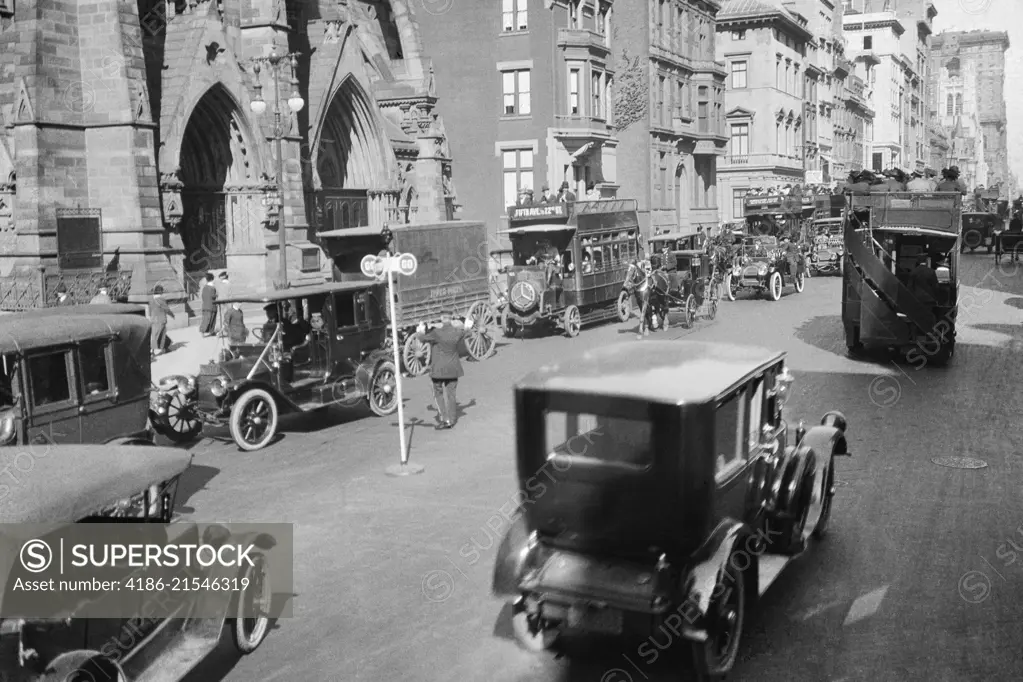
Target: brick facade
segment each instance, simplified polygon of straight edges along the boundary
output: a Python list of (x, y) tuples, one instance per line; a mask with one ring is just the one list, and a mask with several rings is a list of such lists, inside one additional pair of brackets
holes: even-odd
[[(297, 88), (306, 105), (294, 116), (285, 103), (292, 91), (287, 61), (282, 65), (279, 84), (284, 115), (282, 212), (288, 243), (288, 280), (294, 284), (330, 277), (330, 259), (308, 257), (320, 251), (317, 229), (448, 218), (454, 199), (442, 177), (452, 166), (442, 119), (434, 113), (433, 70), (420, 45), (418, 22), (406, 0), (294, 3), (272, 0), (209, 1), (19, 0), (13, 13), (0, 11), (0, 222), (0, 275), (20, 266), (57, 265), (57, 208), (101, 209), (103, 261), (118, 253), (121, 265), (134, 268), (132, 298), (142, 299), (158, 284), (180, 301), (205, 271), (227, 267), (237, 291), (266, 289), (278, 280), (278, 220), (273, 209), (277, 171), (274, 137), (274, 81), (266, 65), (257, 79), (251, 59), (267, 55), (275, 42), (279, 53), (298, 51)], [(268, 108), (261, 117), (251, 111), (259, 83)], [(334, 168), (326, 185), (320, 177), (326, 167)]]

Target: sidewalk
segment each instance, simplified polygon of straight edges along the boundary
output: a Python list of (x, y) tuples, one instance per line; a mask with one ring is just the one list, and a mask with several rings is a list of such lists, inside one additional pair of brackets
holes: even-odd
[[(167, 334), (171, 341), (171, 351), (158, 356), (152, 361), (151, 374), (154, 383), (167, 376), (174, 375), (194, 375), (198, 372), (200, 365), (208, 363), (216, 357), (225, 341), (218, 337), (204, 337), (199, 333), (198, 316), (187, 326), (168, 330)], [(250, 330), (250, 340), (255, 340), (251, 335), (252, 329), (261, 327), (267, 318), (261, 307), (242, 307), (246, 327)], [(219, 318), (217, 322), (219, 328), (221, 322)]]

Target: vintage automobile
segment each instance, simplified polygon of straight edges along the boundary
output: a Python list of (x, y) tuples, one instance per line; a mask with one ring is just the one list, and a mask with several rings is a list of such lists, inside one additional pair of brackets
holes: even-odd
[[(7, 611), (19, 611), (18, 599), (39, 597), (11, 590), (17, 578), (38, 578), (17, 562), (25, 537), (14, 524), (45, 524), (54, 534), (80, 523), (169, 523), (167, 537), (182, 544), (208, 543), (218, 547), (227, 542), (256, 546), (248, 555), (254, 561), (231, 576), (247, 587), (223, 598), (223, 614), (217, 618), (193, 616), (197, 600), (211, 600), (208, 592), (176, 592), (165, 608), (175, 611), (175, 617), (148, 617), (152, 611), (141, 594), (137, 618), (0, 618), (0, 679), (30, 682), (131, 682), (145, 679), (180, 680), (217, 647), (226, 625), (237, 653), (248, 654), (257, 649), (270, 630), (271, 598), (268, 554), (277, 542), (267, 534), (231, 533), (226, 527), (210, 526), (200, 534), (196, 524), (172, 520), (179, 478), (189, 468), (191, 457), (177, 448), (130, 446), (114, 449), (99, 445), (55, 445), (42, 457), (36, 458), (32, 475), (23, 477), (20, 485), (11, 487), (0, 508), (0, 597)], [(90, 604), (80, 603), (75, 613), (86, 614)], [(92, 604), (107, 597), (105, 592), (96, 592)], [(188, 576), (200, 577), (193, 568)]]
[(112, 304), (99, 306), (86, 305), (44, 309), (0, 316), (0, 446), (64, 443), (153, 443), (153, 434), (148, 422), (151, 389), (150, 368), (150, 324), (141, 306)]
[(504, 231), (510, 236), (514, 255), (514, 264), (508, 268), (508, 304), (503, 311), (502, 325), (505, 336), (511, 337), (525, 329), (538, 327), (559, 328), (569, 337), (577, 337), (583, 325), (614, 319), (624, 322), (631, 318), (632, 308), (630, 298), (622, 289), (630, 264), (638, 259), (642, 250), (639, 239), (639, 221), (635, 199), (612, 199), (534, 206), (508, 207), (510, 229)]
[(791, 284), (797, 293), (803, 292), (806, 265), (804, 255), (798, 252), (795, 257), (796, 267), (794, 272), (788, 256), (783, 250), (776, 237), (770, 236), (747, 236), (742, 238), (742, 244), (731, 271), (725, 274), (724, 290), (729, 300), (734, 301), (740, 290), (747, 289), (753, 290), (757, 295), (766, 295), (773, 301), (780, 301), (785, 284)]
[(968, 247), (971, 252), (984, 245), (989, 254), (993, 252), (999, 234), (1003, 231), (1005, 222), (997, 213), (989, 212), (963, 212), (962, 217), (962, 233), (961, 252), (965, 252)]
[(160, 380), (154, 424), (176, 442), (188, 442), (198, 437), (204, 424), (218, 426), (228, 425), (233, 439), (241, 450), (255, 451), (268, 445), (277, 434), (281, 412), (299, 413), (336, 405), (353, 407), (365, 401), (374, 414), (385, 417), (397, 409), (396, 368), (387, 345), (386, 288), (375, 281), (353, 281), (298, 287), (224, 300), (225, 305), (236, 303), (264, 303), (278, 322), (265, 324), (256, 343), (235, 344), (223, 350), (220, 357), (201, 367), (197, 376), (169, 376)]
[(844, 253), (843, 222), (842, 218), (828, 218), (814, 221), (812, 229), (814, 233), (812, 248), (807, 266), (809, 271), (812, 275), (825, 274), (842, 274), (844, 266)]
[(647, 636), (663, 627), (691, 641), (696, 668), (705, 675), (725, 675), (736, 661), (746, 613), (788, 564), (828, 531), (835, 491), (835, 457), (849, 455), (845, 418), (838, 412), (826, 412), (819, 426), (790, 428), (781, 411), (793, 381), (781, 352), (726, 344), (675, 341), (616, 344), (587, 352), (580, 358), (546, 366), (518, 382), (515, 392), (520, 513), (501, 543), (494, 568), (493, 593), (512, 602), (512, 628), (520, 645), (532, 652), (550, 648), (567, 632)]

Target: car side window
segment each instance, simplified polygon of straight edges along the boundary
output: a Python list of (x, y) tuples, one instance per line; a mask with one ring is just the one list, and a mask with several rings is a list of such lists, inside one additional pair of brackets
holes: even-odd
[(761, 378), (755, 381), (751, 395), (748, 425), (748, 452), (753, 450), (760, 444), (760, 431), (762, 427), (762, 412), (764, 397), (764, 380)]
[(352, 293), (340, 293), (335, 295), (334, 300), (334, 304), (336, 319), (336, 326), (339, 328), (355, 326), (356, 322), (354, 301)]
[(727, 475), (740, 466), (744, 459), (744, 452), (743, 433), (747, 391), (743, 391), (725, 400), (717, 409), (715, 421), (715, 439), (716, 477)]
[(109, 367), (107, 349), (109, 345), (107, 341), (85, 341), (79, 345), (79, 365), (81, 373), (81, 387), (83, 396), (93, 396), (107, 393), (110, 389)]
[(66, 351), (48, 353), (31, 357), (27, 361), (30, 378), (32, 402), (33, 406), (38, 407), (72, 401), (70, 352)]
[(0, 357), (0, 409), (12, 407), (16, 404), (16, 399), (20, 392), (20, 388), (18, 384), (17, 365), (17, 359), (13, 356), (4, 355)]

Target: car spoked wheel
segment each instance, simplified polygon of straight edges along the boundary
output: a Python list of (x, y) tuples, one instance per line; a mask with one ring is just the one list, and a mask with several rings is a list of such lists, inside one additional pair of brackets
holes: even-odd
[(796, 292), (799, 293), (803, 292), (805, 284), (805, 278), (804, 273), (798, 273), (794, 279), (794, 284)]
[(397, 371), (392, 361), (384, 361), (377, 366), (370, 379), (367, 394), (367, 401), (372, 412), (378, 416), (385, 416), (391, 414), (397, 410)]
[(695, 297), (691, 294), (686, 297), (684, 305), (684, 325), (687, 329), (692, 328), (695, 322), (696, 310), (696, 306)]
[(192, 441), (198, 436), (202, 429), (202, 423), (195, 413), (194, 408), (179, 392), (173, 392), (169, 396), (165, 406), (166, 414), (158, 416), (164, 427), (159, 432), (175, 443), (187, 443)]
[(738, 290), (738, 285), (732, 274), (725, 275), (724, 287), (728, 300), (735, 301)]
[(734, 553), (729, 559), (714, 589), (706, 619), (708, 636), (705, 642), (693, 642), (693, 662), (697, 673), (705, 677), (716, 677), (725, 675), (730, 671), (736, 661), (744, 623), (745, 609), (745, 585), (742, 572), (735, 568)]
[(560, 632), (556, 627), (552, 627), (540, 616), (529, 613), (524, 598), (521, 598), (512, 605), (512, 627), (515, 638), (519, 645), (525, 650), (536, 653), (551, 649), (558, 640)]
[(577, 337), (581, 330), (581, 314), (578, 307), (574, 305), (570, 305), (565, 310), (563, 316), (563, 325), (565, 333), (569, 337)]
[(772, 272), (769, 279), (768, 294), (771, 300), (775, 302), (779, 301), (782, 295), (783, 285), (782, 275), (778, 272)]
[(617, 312), (620, 322), (627, 322), (631, 319), (633, 310), (632, 297), (630, 293), (624, 290), (620, 292), (617, 302)]
[(716, 317), (718, 309), (718, 302), (716, 297), (710, 300), (708, 304), (708, 318), (713, 321)]
[(409, 376), (416, 377), (425, 373), (430, 364), (432, 353), (432, 349), (431, 345), (425, 342), (416, 334), (410, 334), (406, 339), (402, 351), (402, 360), (405, 368)]
[(253, 565), (245, 567), (238, 579), (239, 585), (246, 585), (241, 593), (236, 597), (234, 615), (231, 625), (232, 640), (239, 653), (248, 654), (256, 650), (264, 640), (269, 630), (270, 624), (269, 616), (272, 599), (272, 591), (266, 564), (266, 557), (261, 553), (256, 552), (249, 555)]
[(231, 409), (230, 424), (230, 432), (235, 442), (241, 450), (252, 451), (260, 449), (269, 444), (276, 434), (278, 423), (278, 410), (273, 397), (264, 389), (252, 389), (242, 394)]

